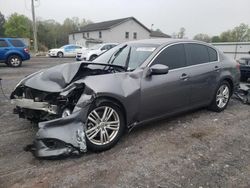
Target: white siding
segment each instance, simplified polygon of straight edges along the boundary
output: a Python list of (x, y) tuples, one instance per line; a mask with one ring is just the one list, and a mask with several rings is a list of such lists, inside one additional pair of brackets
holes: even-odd
[[(129, 20), (112, 28), (108, 30), (102, 30), (102, 38), (99, 38), (99, 31), (96, 31), (88, 32), (89, 34), (89, 38), (100, 40), (104, 42), (104, 43), (109, 42), (113, 42), (120, 43), (132, 40), (149, 39), (150, 37), (150, 32), (143, 27), (135, 21), (133, 20)], [(83, 45), (84, 42), (85, 44), (85, 40), (83, 38), (83, 34), (81, 33), (77, 33), (73, 34), (70, 34), (69, 37), (69, 44), (79, 44)], [(125, 37), (125, 32), (129, 32), (129, 37), (127, 40)], [(134, 39), (133, 37), (135, 31), (137, 34), (137, 39)], [(85, 37), (87, 37), (87, 32), (85, 32)], [(74, 34), (74, 39), (73, 37)]]
[[(120, 43), (132, 40), (136, 40), (134, 39), (133, 38), (133, 33), (136, 32), (137, 34), (137, 40), (150, 38), (150, 32), (133, 20), (129, 20), (129, 21), (123, 23), (113, 28), (105, 34), (107, 36), (103, 35), (103, 40), (106, 42), (116, 42)], [(125, 32), (129, 32), (129, 39), (126, 39), (125, 36)]]
[(250, 56), (248, 52), (250, 51), (250, 42), (227, 42), (223, 43), (212, 43), (212, 45), (213, 45), (220, 50), (226, 54), (224, 55), (226, 55), (232, 59), (240, 59), (242, 57), (248, 57)]

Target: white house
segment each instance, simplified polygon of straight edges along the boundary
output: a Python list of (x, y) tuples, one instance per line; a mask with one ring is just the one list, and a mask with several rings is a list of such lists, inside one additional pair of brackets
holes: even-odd
[(108, 21), (97, 23), (88, 24), (81, 29), (82, 30), (77, 32), (71, 33), (69, 35), (69, 44), (76, 44), (88, 47), (98, 43), (104, 43), (109, 42), (120, 43), (132, 40), (136, 40), (154, 38), (170, 38), (170, 36), (161, 32), (156, 31), (152, 31), (145, 26), (135, 18), (133, 17), (127, 17), (129, 18), (125, 18)]

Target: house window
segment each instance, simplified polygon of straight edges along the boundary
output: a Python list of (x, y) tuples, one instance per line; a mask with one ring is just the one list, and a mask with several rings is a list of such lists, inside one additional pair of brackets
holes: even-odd
[(125, 32), (125, 38), (128, 39), (129, 39), (129, 32)]
[(89, 32), (87, 32), (87, 38), (89, 38)]
[(99, 31), (99, 38), (102, 38), (102, 33), (103, 32)]
[(73, 33), (73, 40), (75, 40), (75, 35)]
[(82, 36), (84, 39), (85, 37), (85, 33), (83, 31)]
[(137, 39), (137, 32), (134, 32), (133, 35), (133, 39)]

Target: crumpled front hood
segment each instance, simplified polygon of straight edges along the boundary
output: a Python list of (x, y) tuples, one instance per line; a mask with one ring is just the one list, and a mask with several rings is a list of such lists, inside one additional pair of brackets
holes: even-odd
[(81, 66), (81, 63), (77, 62), (75, 63), (68, 63), (60, 65), (55, 66), (51, 68), (44, 70), (41, 71), (25, 80), (22, 84), (26, 85), (25, 86), (39, 90), (51, 92), (59, 92), (69, 84), (72, 80), (78, 71), (80, 66)]

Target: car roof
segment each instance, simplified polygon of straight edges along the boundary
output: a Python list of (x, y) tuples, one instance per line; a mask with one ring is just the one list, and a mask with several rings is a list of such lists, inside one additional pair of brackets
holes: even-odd
[(192, 40), (188, 39), (181, 39), (165, 38), (158, 38), (156, 39), (147, 39), (132, 41), (128, 42), (128, 44), (130, 43), (134, 44), (132, 43), (150, 44), (160, 45), (167, 44), (182, 42), (184, 42), (191, 43), (189, 42), (196, 43), (204, 44), (208, 45), (209, 44), (201, 41)]

